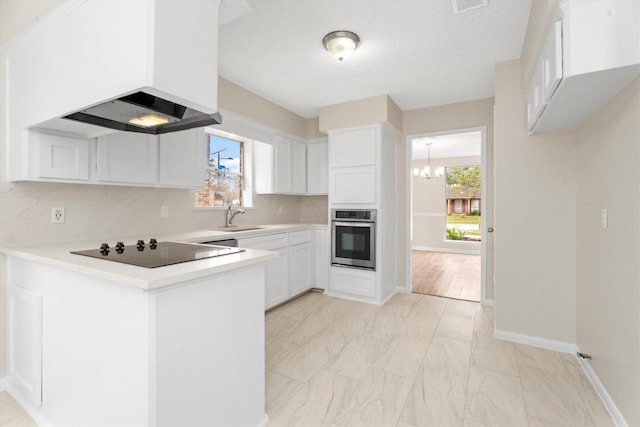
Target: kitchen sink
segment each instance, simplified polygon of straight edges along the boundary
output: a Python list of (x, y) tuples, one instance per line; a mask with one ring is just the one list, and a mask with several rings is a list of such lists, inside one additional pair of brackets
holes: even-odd
[(232, 232), (248, 231), (253, 230), (259, 230), (263, 228), (261, 227), (253, 227), (249, 226), (245, 227), (238, 227), (232, 226), (230, 227), (219, 227), (219, 231)]

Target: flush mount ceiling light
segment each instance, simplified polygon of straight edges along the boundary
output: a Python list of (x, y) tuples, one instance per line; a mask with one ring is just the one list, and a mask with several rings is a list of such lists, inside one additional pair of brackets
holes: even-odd
[(322, 42), (328, 52), (330, 53), (340, 61), (351, 56), (359, 44), (360, 40), (357, 34), (349, 31), (333, 31), (324, 36)]

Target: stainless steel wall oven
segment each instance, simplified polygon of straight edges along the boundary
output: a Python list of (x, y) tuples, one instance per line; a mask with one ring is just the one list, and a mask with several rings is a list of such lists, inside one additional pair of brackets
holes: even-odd
[(332, 209), (331, 214), (331, 261), (332, 265), (348, 266), (375, 270), (376, 248), (375, 242), (376, 238), (376, 219), (377, 211), (374, 209)]

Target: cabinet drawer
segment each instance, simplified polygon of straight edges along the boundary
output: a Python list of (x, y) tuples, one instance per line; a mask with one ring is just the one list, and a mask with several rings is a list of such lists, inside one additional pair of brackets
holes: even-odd
[(289, 235), (289, 245), (294, 245), (309, 242), (313, 241), (312, 240), (311, 230), (303, 230), (301, 231), (290, 232)]
[(288, 238), (287, 233), (281, 233), (277, 234), (250, 238), (239, 239), (238, 246), (241, 247), (253, 249), (268, 250), (273, 250), (289, 246), (288, 245)]
[(376, 295), (375, 273), (350, 268), (332, 267), (331, 270), (331, 277), (330, 286), (331, 290), (344, 293), (374, 298)]

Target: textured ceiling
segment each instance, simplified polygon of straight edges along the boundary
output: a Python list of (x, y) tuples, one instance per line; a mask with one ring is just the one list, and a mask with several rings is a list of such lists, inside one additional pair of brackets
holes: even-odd
[[(235, 6), (234, 19), (220, 25), (219, 50), (219, 70), (220, 76), (306, 118), (317, 116), (319, 107), (380, 95), (389, 94), (403, 111), (494, 96), (494, 63), (520, 57), (531, 0), (489, 0), (489, 5), (454, 15), (451, 0), (226, 0), (228, 6)], [(359, 35), (362, 43), (353, 55), (341, 63), (327, 53), (321, 43), (323, 36), (333, 30), (351, 30)]]

